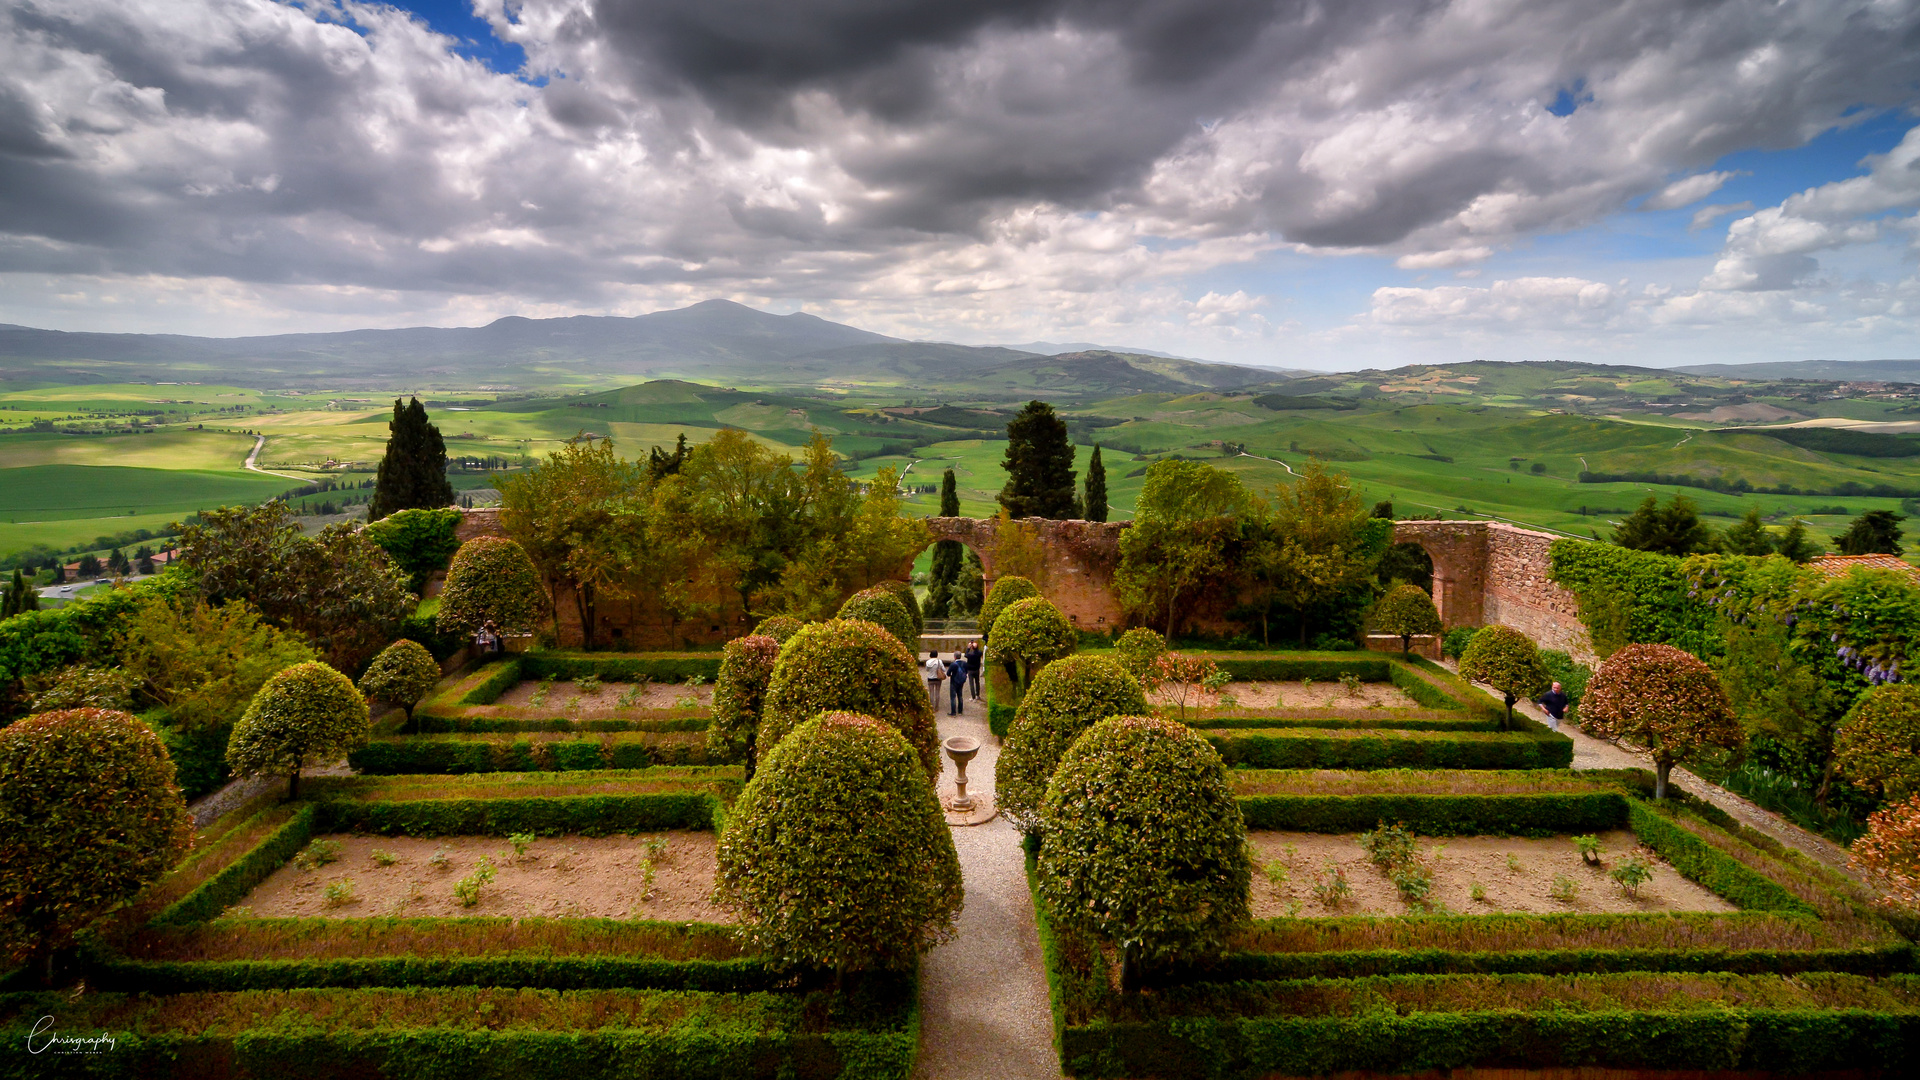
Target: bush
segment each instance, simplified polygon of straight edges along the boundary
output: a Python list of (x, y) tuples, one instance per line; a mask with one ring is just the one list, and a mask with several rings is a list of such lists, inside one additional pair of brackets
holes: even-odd
[(505, 634), (530, 634), (539, 620), (544, 595), (534, 565), (518, 543), (501, 537), (479, 536), (462, 544), (451, 560), (436, 623), (443, 632), (470, 635), (490, 620)]
[(770, 636), (756, 634), (727, 642), (713, 693), (713, 717), (707, 733), (708, 754), (719, 759), (744, 761), (749, 780), (754, 772), (754, 744), (769, 685), (781, 648), (780, 643)]
[(132, 694), (137, 681), (130, 673), (120, 670), (88, 665), (74, 665), (28, 681), (34, 691), (29, 711), (36, 713), (81, 709), (127, 710), (132, 706)]
[(1445, 632), (1442, 642), (1442, 657), (1458, 659), (1464, 654), (1478, 630), (1474, 627), (1456, 627)]
[(994, 622), (998, 632), (987, 647), (987, 659), (1004, 664), (1015, 679), (1017, 689), (1022, 693), (1030, 685), (1035, 673), (1044, 665), (1072, 653), (1077, 647), (1078, 637), (1067, 618), (1051, 602), (1036, 596), (1008, 605)]
[(1442, 627), (1441, 620), (1430, 595), (1416, 584), (1404, 583), (1392, 587), (1373, 609), (1373, 621), (1377, 630), (1402, 637), (1403, 654), (1410, 651), (1411, 636), (1440, 633)]
[(1115, 660), (1106, 657), (1082, 655), (1064, 658), (1043, 669), (1022, 701), (995, 770), (996, 802), (1001, 812), (1024, 833), (1037, 833), (1048, 784), (1062, 756), (1078, 737), (1097, 722), (1111, 716), (1146, 714), (1149, 708), (1140, 683)]
[(761, 620), (753, 631), (753, 635), (771, 637), (778, 643), (783, 645), (806, 624), (800, 619), (785, 615), (775, 615)]
[[(162, 597), (149, 597), (129, 618), (118, 649), (122, 665), (139, 680), (142, 695), (168, 709), (170, 725), (189, 733), (229, 730), (267, 679), (286, 667), (317, 658), (302, 634), (273, 627), (245, 600), (231, 600), (216, 607), (199, 598), (172, 604)], [(224, 733), (219, 744), (224, 753)]]
[(978, 619), (982, 640), (990, 643), (993, 624), (1000, 614), (1013, 604), (1026, 599), (1041, 596), (1040, 591), (1030, 579), (1016, 575), (1008, 575), (995, 581), (983, 602), (979, 612)]
[(1542, 649), (1539, 653), (1552, 681), (1560, 682), (1569, 700), (1569, 710), (1576, 709), (1583, 699), (1593, 674), (1592, 669), (1575, 661), (1568, 652), (1562, 650)]
[[(361, 678), (359, 689), (365, 697), (385, 701), (403, 708), (411, 725), (414, 706), (433, 689), (441, 677), (440, 666), (424, 646), (410, 639), (402, 639), (394, 642), (378, 655)], [(401, 510), (401, 514), (426, 512)]]
[(1589, 734), (1606, 739), (1626, 738), (1648, 749), (1656, 765), (1655, 799), (1665, 798), (1668, 777), (1673, 764), (1709, 747), (1736, 747), (1744, 743), (1744, 733), (1734, 717), (1726, 694), (1712, 670), (1695, 656), (1669, 645), (1637, 644), (1621, 648), (1604, 662), (1587, 689), (1582, 711), (1582, 724)]
[(913, 586), (905, 581), (890, 579), (879, 582), (874, 588), (885, 591), (894, 596), (907, 610), (912, 620), (915, 643), (920, 634), (924, 632), (924, 616)]
[(1551, 680), (1534, 642), (1524, 634), (1509, 627), (1496, 625), (1482, 628), (1477, 632), (1461, 657), (1459, 671), (1463, 678), (1488, 684), (1504, 695), (1507, 727), (1512, 728), (1512, 707), (1517, 699), (1536, 695), (1548, 689)]
[(833, 712), (802, 725), (767, 751), (761, 768), (738, 797), (719, 843), (716, 895), (745, 921), (760, 947), (785, 962), (846, 972), (880, 969), (909, 970), (928, 949), (952, 937), (963, 894), (958, 858), (942, 810), (912, 747), (891, 725), (870, 717)]
[(267, 681), (236, 725), (228, 747), (228, 761), (237, 774), (284, 770), (290, 774), (289, 799), (297, 798), (299, 773), (306, 763), (330, 760), (366, 744), (370, 729), (366, 703), (349, 679), (322, 662), (309, 662), (288, 667)]
[(417, 595), (432, 574), (448, 566), (449, 560), (460, 546), (456, 533), (463, 516), (457, 509), (411, 509), (398, 511), (367, 526), (366, 531), (369, 537), (384, 550), (398, 567), (410, 575), (409, 589)]
[(912, 653), (918, 647), (918, 633), (915, 628), (915, 621), (905, 606), (891, 592), (876, 587), (856, 593), (843, 604), (836, 617), (845, 620), (861, 620), (881, 626), (898, 640)]
[(192, 823), (175, 782), (175, 771), (158, 736), (124, 711), (81, 709), (40, 714), (0, 730), (0, 917), (6, 951), (16, 958), (32, 955), (42, 978), (51, 978), (53, 952), (96, 917), (131, 900), (170, 867), (192, 841)]
[(756, 753), (764, 758), (786, 734), (824, 712), (845, 711), (875, 717), (894, 725), (918, 751), (929, 778), (940, 774), (938, 736), (929, 692), (911, 653), (896, 638), (875, 624), (847, 619), (807, 625), (781, 649), (768, 689), (756, 743)]
[(1184, 724), (1138, 716), (1105, 719), (1081, 736), (1065, 754), (1050, 783), (1042, 815), (1044, 833), (1039, 856), (1039, 888), (1054, 924), (1098, 938), (1122, 951), (1122, 989), (1137, 990), (1145, 966), (1192, 960), (1224, 951), (1227, 936), (1248, 919), (1251, 879), (1245, 828), (1220, 756)]
[(1910, 684), (1892, 683), (1872, 687), (1859, 696), (1841, 723), (1835, 741), (1835, 770), (1859, 787), (1894, 803), (1920, 793), (1920, 688)]
[(1120, 636), (1114, 645), (1120, 665), (1136, 679), (1144, 682), (1149, 676), (1155, 659), (1168, 648), (1164, 638), (1156, 631), (1142, 627), (1127, 630)]
[(1852, 845), (1850, 865), (1864, 872), (1883, 893), (1882, 904), (1911, 913), (1920, 913), (1920, 794), (1871, 814), (1867, 834)]

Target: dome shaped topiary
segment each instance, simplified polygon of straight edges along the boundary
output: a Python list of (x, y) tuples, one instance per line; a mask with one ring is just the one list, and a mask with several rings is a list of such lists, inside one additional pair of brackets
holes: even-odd
[(364, 697), (382, 700), (401, 707), (405, 710), (408, 723), (412, 723), (412, 710), (433, 688), (441, 677), (440, 665), (423, 645), (409, 639), (401, 639), (392, 643), (375, 658), (360, 680), (359, 688)]
[(1512, 708), (1516, 700), (1542, 693), (1550, 687), (1550, 676), (1534, 642), (1519, 630), (1494, 624), (1477, 631), (1460, 659), (1459, 672), (1465, 678), (1484, 683), (1503, 693), (1505, 701), (1507, 727), (1513, 727)]
[(1164, 638), (1157, 632), (1148, 628), (1140, 627), (1125, 631), (1115, 643), (1116, 659), (1136, 680), (1146, 680), (1154, 662), (1167, 648)]
[[(1744, 733), (1734, 717), (1726, 693), (1711, 668), (1688, 652), (1664, 644), (1635, 644), (1622, 647), (1606, 660), (1589, 684), (1581, 708), (1582, 727), (1590, 734), (1605, 739), (1625, 738), (1648, 749), (1656, 765), (1655, 798), (1664, 798), (1671, 766), (1695, 752), (1712, 747), (1736, 747), (1744, 743)], [(1486, 631), (1475, 637), (1475, 648)]]
[(1028, 686), (1038, 669), (1049, 662), (1073, 653), (1077, 647), (1078, 635), (1064, 614), (1052, 603), (1040, 597), (1032, 597), (1009, 605), (995, 621), (997, 632), (987, 648), (987, 658), (1008, 666), (1017, 686), (1023, 690)]
[(1851, 845), (1849, 865), (1864, 873), (1882, 894), (1877, 903), (1910, 916), (1920, 915), (1920, 794), (1895, 802), (1869, 815), (1867, 833)]
[(1154, 717), (1133, 716), (1104, 719), (1081, 736), (1065, 754), (1051, 780), (1042, 813), (1043, 835), (1039, 856), (1039, 890), (1055, 923), (1121, 948), (1123, 990), (1137, 990), (1144, 968), (1222, 951), (1229, 934), (1249, 917), (1251, 874), (1245, 826), (1220, 756), (1203, 737), (1183, 724)]
[(1834, 750), (1836, 770), (1857, 786), (1882, 797), (1889, 802), (1898, 802), (1920, 793), (1920, 687), (1900, 682), (1871, 687), (1859, 696), (1838, 727)]
[(370, 728), (366, 702), (350, 680), (323, 662), (307, 662), (287, 667), (267, 680), (235, 726), (229, 738), (227, 760), (237, 775), (281, 770), (290, 774), (289, 799), (297, 798), (299, 771), (306, 764), (334, 759), (366, 744)]
[(1110, 716), (1146, 714), (1149, 707), (1140, 683), (1112, 658), (1080, 654), (1051, 663), (1039, 673), (1021, 703), (994, 771), (996, 805), (1021, 832), (1037, 832), (1049, 781), (1062, 756), (1075, 740), (1094, 724)]
[(770, 680), (781, 649), (780, 643), (770, 636), (756, 634), (727, 642), (715, 681), (712, 702), (712, 720), (708, 730), (707, 745), (710, 758), (717, 761), (743, 760), (749, 780), (753, 776), (755, 739)]
[(452, 556), (435, 621), (440, 632), (469, 635), (491, 620), (503, 634), (530, 634), (539, 620), (544, 594), (537, 571), (523, 548), (511, 539), (481, 535), (463, 543)]
[(1402, 637), (1403, 655), (1410, 652), (1411, 636), (1437, 634), (1442, 628), (1441, 620), (1430, 595), (1417, 585), (1403, 583), (1393, 587), (1376, 605), (1372, 613), (1373, 624), (1378, 631)]
[(92, 708), (42, 713), (0, 729), (0, 917), (0, 956), (33, 957), (42, 979), (49, 975), (52, 954), (93, 919), (133, 899), (184, 854), (192, 838), (192, 821), (175, 781), (175, 768), (162, 742), (152, 730), (125, 712)]
[(919, 955), (952, 937), (963, 894), (959, 864), (948, 826), (914, 749), (892, 726), (871, 717), (835, 712), (804, 723), (766, 752), (760, 769), (735, 802), (718, 845), (717, 893), (723, 904), (738, 913), (761, 948), (785, 963), (849, 972), (876, 969), (909, 970)]
[(892, 635), (872, 622), (838, 619), (806, 626), (782, 647), (769, 684), (756, 741), (756, 751), (763, 759), (786, 734), (824, 712), (847, 711), (875, 717), (896, 726), (916, 750), (930, 778), (940, 774), (938, 735), (929, 694), (912, 654)]
[(1030, 579), (1010, 574), (995, 581), (982, 603), (978, 616), (978, 623), (983, 641), (990, 642), (993, 625), (1001, 613), (1013, 604), (1026, 599), (1041, 596), (1040, 591)]
[(880, 581), (874, 588), (884, 590), (901, 602), (908, 612), (912, 622), (915, 641), (924, 631), (924, 616), (914, 588), (909, 582), (893, 579)]
[(865, 621), (882, 626), (911, 652), (918, 648), (918, 634), (912, 617), (905, 607), (887, 590), (876, 587), (853, 594), (840, 609), (836, 618)]
[(807, 624), (800, 619), (786, 615), (774, 615), (761, 620), (753, 631), (753, 635), (770, 637), (782, 645)]

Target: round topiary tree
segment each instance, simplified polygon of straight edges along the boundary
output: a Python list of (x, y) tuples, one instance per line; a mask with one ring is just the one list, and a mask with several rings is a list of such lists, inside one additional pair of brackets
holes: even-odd
[(1041, 595), (1040, 591), (1030, 579), (1015, 575), (1010, 575), (996, 580), (982, 603), (978, 616), (981, 637), (984, 642), (990, 642), (993, 625), (1001, 613), (1014, 603)]
[(89, 708), (39, 714), (0, 729), (0, 939), (14, 959), (28, 960), (41, 979), (52, 983), (54, 956), (85, 924), (132, 899), (167, 870), (191, 843), (192, 822), (175, 781), (175, 769), (158, 735), (126, 712)]
[(1438, 634), (1442, 628), (1441, 620), (1430, 595), (1418, 586), (1410, 583), (1403, 583), (1392, 587), (1374, 608), (1373, 621), (1377, 630), (1402, 637), (1404, 655), (1410, 654), (1411, 636), (1418, 635)]
[(539, 620), (544, 595), (536, 569), (523, 548), (513, 540), (492, 536), (479, 536), (462, 543), (451, 559), (435, 625), (441, 632), (470, 635), (490, 620), (505, 634), (530, 634)]
[(707, 736), (708, 754), (716, 760), (740, 760), (744, 763), (746, 779), (751, 779), (755, 771), (755, 740), (769, 683), (782, 646), (772, 636), (752, 635), (727, 641), (715, 681), (712, 702), (712, 717)]
[(1890, 805), (1870, 815), (1866, 833), (1851, 846), (1849, 864), (1864, 873), (1881, 890), (1881, 905), (1911, 914), (1920, 914), (1920, 794)]
[(1920, 687), (1903, 683), (1890, 683), (1872, 687), (1859, 696), (1839, 726), (1835, 740), (1834, 755), (1836, 771), (1857, 786), (1895, 803), (1920, 794)]
[(1068, 619), (1058, 608), (1044, 598), (1033, 597), (1010, 605), (1000, 614), (995, 624), (998, 631), (987, 648), (987, 658), (1005, 665), (1018, 690), (1024, 694), (1038, 669), (1050, 662), (1073, 653), (1077, 646), (1078, 636)]
[(1165, 640), (1158, 632), (1148, 628), (1140, 627), (1125, 631), (1114, 644), (1118, 661), (1127, 672), (1144, 685), (1153, 669), (1154, 662), (1167, 648)]
[(226, 757), (236, 775), (282, 770), (290, 775), (288, 800), (297, 798), (298, 775), (307, 762), (333, 759), (366, 744), (369, 731), (368, 707), (351, 681), (323, 662), (308, 662), (287, 667), (266, 681), (232, 731)]
[(1589, 734), (1606, 739), (1626, 738), (1647, 748), (1656, 765), (1655, 799), (1665, 799), (1671, 765), (1692, 753), (1712, 747), (1738, 748), (1746, 739), (1734, 716), (1725, 692), (1712, 670), (1696, 657), (1678, 648), (1660, 644), (1636, 644), (1623, 647), (1606, 660), (1589, 685), (1582, 704), (1582, 725)]
[(914, 588), (909, 582), (890, 579), (879, 582), (874, 588), (886, 591), (896, 599), (906, 608), (912, 621), (915, 643), (924, 630), (924, 616)]
[(1104, 719), (1081, 736), (1064, 755), (1050, 783), (1042, 813), (1043, 836), (1039, 856), (1039, 890), (1056, 925), (1087, 934), (1122, 951), (1122, 990), (1136, 992), (1147, 969), (1174, 960), (1187, 960), (1223, 950), (1229, 934), (1249, 917), (1251, 874), (1245, 826), (1220, 756), (1204, 738), (1185, 725), (1155, 717), (1133, 716)]
[(774, 615), (761, 620), (754, 630), (752, 635), (771, 637), (782, 646), (806, 624), (800, 619), (786, 615)]
[(1150, 710), (1140, 683), (1111, 657), (1076, 654), (1054, 662), (1040, 672), (1019, 707), (994, 771), (995, 799), (1000, 812), (1025, 834), (1038, 833), (1048, 783), (1063, 754), (1084, 731), (1109, 716), (1145, 714)]
[(1460, 660), (1459, 673), (1465, 678), (1487, 684), (1503, 694), (1506, 708), (1505, 727), (1513, 728), (1513, 706), (1518, 699), (1542, 693), (1550, 687), (1550, 677), (1534, 642), (1520, 631), (1504, 626), (1495, 625), (1482, 628), (1475, 633)]
[(441, 676), (440, 666), (425, 647), (409, 639), (398, 639), (390, 645), (375, 658), (361, 678), (359, 688), (365, 698), (382, 700), (401, 707), (405, 710), (408, 727), (412, 725), (414, 708), (437, 684)]
[(914, 620), (906, 608), (889, 591), (876, 587), (856, 593), (843, 604), (836, 616), (841, 619), (861, 620), (879, 625), (884, 628), (905, 646), (911, 654), (918, 647), (918, 633), (914, 626)]
[(839, 619), (807, 625), (783, 646), (770, 679), (756, 739), (756, 752), (763, 758), (791, 731), (824, 712), (845, 711), (876, 717), (897, 727), (919, 754), (928, 778), (940, 775), (939, 740), (929, 693), (911, 653), (893, 635), (874, 623)]
[(766, 751), (761, 767), (734, 804), (718, 846), (717, 895), (738, 914), (760, 947), (785, 963), (832, 970), (839, 975), (868, 970), (910, 970), (918, 956), (952, 936), (963, 896), (960, 869), (948, 826), (916, 752), (893, 726), (871, 717), (834, 712), (805, 723)]

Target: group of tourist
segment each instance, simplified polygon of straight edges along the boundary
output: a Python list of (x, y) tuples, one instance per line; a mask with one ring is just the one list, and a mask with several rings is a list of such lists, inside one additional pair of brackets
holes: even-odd
[(503, 653), (505, 648), (503, 638), (498, 626), (493, 620), (487, 620), (474, 632), (473, 637), (476, 650), (481, 657), (494, 656)]
[(956, 651), (950, 661), (941, 661), (938, 650), (930, 650), (924, 665), (925, 676), (928, 682), (931, 702), (937, 714), (939, 708), (942, 682), (949, 685), (949, 716), (961, 716), (969, 689), (972, 701), (980, 699), (980, 681), (983, 659), (983, 649), (978, 641), (970, 641), (964, 651)]

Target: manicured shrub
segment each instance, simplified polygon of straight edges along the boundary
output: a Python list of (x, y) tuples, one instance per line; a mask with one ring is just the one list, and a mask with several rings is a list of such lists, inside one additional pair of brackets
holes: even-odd
[(753, 631), (753, 635), (770, 637), (782, 645), (807, 624), (794, 616), (776, 615), (762, 619)]
[(893, 579), (880, 581), (874, 588), (883, 590), (894, 596), (907, 610), (912, 620), (916, 642), (919, 635), (924, 632), (924, 615), (913, 586), (909, 582)]
[(1625, 646), (1608, 658), (1590, 683), (1582, 707), (1582, 724), (1589, 734), (1606, 739), (1625, 738), (1648, 749), (1656, 765), (1655, 798), (1664, 798), (1672, 764), (1708, 747), (1738, 747), (1744, 740), (1744, 733), (1734, 717), (1726, 694), (1712, 670), (1693, 655), (1669, 645), (1636, 644)]
[(504, 633), (525, 634), (533, 630), (540, 617), (544, 595), (535, 566), (518, 543), (502, 537), (480, 536), (463, 543), (452, 557), (436, 621), (441, 631), (469, 635), (490, 620)]
[(982, 640), (990, 643), (992, 628), (999, 615), (1013, 604), (1025, 599), (1040, 596), (1040, 591), (1030, 579), (1016, 575), (1008, 575), (995, 581), (983, 602), (979, 612), (978, 619)]
[(918, 648), (918, 635), (913, 618), (904, 605), (889, 592), (878, 587), (857, 592), (843, 604), (836, 618), (866, 621), (883, 627), (906, 647), (910, 653)]
[(1402, 637), (1403, 654), (1410, 652), (1411, 636), (1437, 634), (1442, 630), (1441, 620), (1430, 595), (1417, 585), (1403, 583), (1392, 587), (1373, 609), (1373, 621), (1377, 630)]
[(139, 682), (133, 675), (121, 669), (84, 665), (73, 665), (28, 681), (34, 693), (28, 710), (36, 713), (89, 708), (93, 709), (126, 710), (132, 706), (133, 692)]
[(1884, 905), (1920, 914), (1920, 794), (1872, 813), (1868, 821), (1868, 833), (1852, 844), (1850, 864), (1865, 873), (1880, 888)]
[(1456, 627), (1447, 631), (1442, 640), (1442, 657), (1458, 659), (1462, 656), (1479, 629), (1474, 627)]
[(1167, 649), (1165, 639), (1157, 632), (1143, 626), (1125, 631), (1114, 644), (1118, 661), (1125, 670), (1137, 680), (1143, 681), (1149, 677), (1155, 659)]
[(1837, 771), (1857, 786), (1895, 803), (1920, 792), (1920, 687), (1903, 683), (1891, 683), (1872, 687), (1858, 697), (1838, 728), (1835, 744), (1835, 763)]
[(1220, 757), (1199, 735), (1180, 724), (1156, 717), (1110, 717), (1086, 731), (1065, 754), (1049, 785), (1042, 815), (1043, 838), (1039, 856), (1039, 888), (1055, 925), (1086, 934), (1121, 950), (1123, 990), (1137, 990), (1146, 967), (1191, 961), (1224, 951), (1228, 935), (1248, 919), (1251, 879), (1245, 827)]
[(31, 956), (42, 978), (51, 978), (53, 953), (96, 917), (129, 901), (173, 864), (191, 842), (192, 822), (175, 782), (175, 769), (156, 734), (127, 713), (99, 708), (42, 713), (0, 730), (0, 940), (15, 959)]
[(1035, 596), (1007, 606), (995, 622), (997, 632), (987, 647), (987, 659), (1005, 665), (1021, 693), (1030, 685), (1035, 673), (1044, 665), (1075, 652), (1079, 637), (1065, 615), (1048, 600)]
[[(359, 689), (365, 697), (384, 701), (403, 708), (410, 726), (415, 705), (430, 693), (441, 677), (440, 665), (423, 645), (408, 639), (396, 640), (376, 657), (360, 680)], [(401, 511), (396, 517), (411, 513), (425, 513), (429, 511)]]
[(897, 727), (918, 752), (929, 777), (939, 776), (940, 766), (937, 730), (929, 693), (911, 652), (887, 631), (872, 623), (841, 619), (806, 625), (782, 648), (770, 680), (756, 740), (756, 753), (764, 758), (786, 734), (824, 712), (845, 711), (876, 717)]
[(766, 752), (762, 766), (735, 803), (718, 846), (717, 896), (743, 919), (756, 942), (774, 957), (792, 964), (845, 973), (876, 969), (909, 970), (923, 952), (952, 937), (963, 893), (958, 859), (941, 808), (912, 747), (891, 725), (867, 716), (832, 712), (802, 725)]
[(743, 760), (749, 780), (755, 771), (754, 744), (768, 688), (781, 648), (780, 643), (770, 636), (758, 634), (727, 641), (713, 693), (713, 718), (707, 732), (709, 756), (719, 760)]
[(1063, 658), (1043, 669), (1022, 701), (995, 769), (996, 801), (1001, 813), (1025, 833), (1038, 832), (1048, 783), (1062, 756), (1078, 737), (1097, 722), (1111, 716), (1146, 714), (1148, 705), (1139, 682), (1114, 659), (1100, 656), (1081, 655)]
[(1549, 688), (1550, 678), (1538, 650), (1530, 638), (1514, 628), (1496, 625), (1478, 629), (1461, 657), (1459, 670), (1462, 677), (1487, 684), (1504, 694), (1507, 727), (1513, 727), (1512, 708), (1518, 698), (1535, 696)]
[(334, 759), (366, 744), (370, 728), (366, 703), (349, 679), (322, 662), (307, 662), (284, 669), (265, 683), (233, 730), (227, 753), (229, 763), (238, 775), (281, 770), (290, 775), (289, 799), (297, 798), (299, 771), (307, 763)]

